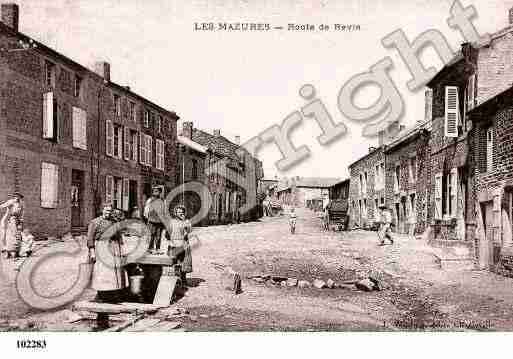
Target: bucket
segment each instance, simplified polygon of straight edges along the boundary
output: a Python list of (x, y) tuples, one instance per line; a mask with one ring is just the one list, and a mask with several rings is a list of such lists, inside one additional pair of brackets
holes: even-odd
[(142, 284), (144, 277), (143, 275), (135, 275), (129, 277), (130, 287), (130, 292), (134, 295), (139, 296), (137, 295), (141, 295), (142, 291)]

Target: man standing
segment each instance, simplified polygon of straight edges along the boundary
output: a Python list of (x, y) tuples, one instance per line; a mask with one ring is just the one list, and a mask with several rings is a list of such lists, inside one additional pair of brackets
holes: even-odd
[(164, 226), (162, 221), (165, 217), (164, 201), (161, 199), (162, 193), (161, 187), (153, 187), (152, 191), (152, 195), (146, 202), (144, 209), (144, 217), (146, 220), (151, 234), (151, 238), (149, 248), (150, 253), (156, 252), (160, 252), (161, 237)]
[(391, 212), (386, 205), (382, 205), (379, 207), (382, 212), (382, 222), (381, 227), (378, 233), (378, 235), (380, 238), (380, 245), (384, 245), (385, 244), (385, 240), (388, 239), (392, 245), (394, 242), (391, 233), (392, 217)]
[(115, 226), (115, 222), (112, 217), (112, 207), (110, 203), (104, 203), (102, 211), (102, 215), (92, 220), (88, 225), (87, 246), (89, 249), (89, 257), (91, 262), (94, 263), (92, 279), (92, 286), (97, 292), (97, 300), (102, 302), (115, 303), (122, 301), (127, 287), (127, 281), (123, 266), (121, 247), (121, 236)]

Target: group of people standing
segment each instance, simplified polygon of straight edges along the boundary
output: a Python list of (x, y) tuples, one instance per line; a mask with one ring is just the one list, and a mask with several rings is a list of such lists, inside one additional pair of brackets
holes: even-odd
[[(110, 203), (105, 203), (102, 207), (102, 215), (92, 220), (88, 226), (87, 244), (90, 261), (94, 263), (92, 277), (92, 288), (97, 291), (97, 300), (104, 302), (116, 303), (120, 301), (127, 296), (128, 281), (124, 265), (126, 260), (123, 253), (123, 229), (114, 227), (120, 220), (114, 215), (115, 211)], [(192, 272), (192, 258), (191, 251), (188, 241), (188, 236), (192, 229), (191, 223), (185, 217), (185, 207), (181, 205), (176, 206), (173, 211), (173, 216), (166, 215), (165, 203), (162, 198), (162, 189), (154, 186), (151, 197), (145, 203), (143, 215), (143, 219), (150, 232), (150, 241), (148, 245), (149, 254), (168, 255), (175, 259), (175, 263), (181, 266), (182, 283), (186, 284), (186, 274)], [(104, 249), (103, 253), (110, 253), (108, 263), (104, 260), (97, 260), (98, 255)], [(162, 248), (164, 242), (167, 246)]]
[(12, 194), (10, 199), (0, 204), (0, 209), (5, 209), (5, 213), (0, 221), (0, 242), (2, 255), (5, 253), (6, 258), (18, 258), (22, 252), (27, 256), (31, 256), (32, 250), (33, 237), (24, 226), (24, 197), (21, 193), (16, 191)]

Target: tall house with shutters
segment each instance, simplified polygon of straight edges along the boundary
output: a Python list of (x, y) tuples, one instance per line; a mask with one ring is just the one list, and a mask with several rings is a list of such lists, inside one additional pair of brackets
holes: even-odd
[(15, 4), (2, 4), (0, 28), (0, 201), (6, 200), (11, 192), (20, 191), (25, 197), (25, 224), (37, 237), (58, 236), (71, 231), (82, 231), (98, 211), (101, 201), (111, 201), (115, 207), (129, 212), (134, 206), (142, 207), (151, 185), (161, 185), (169, 189), (174, 187), (176, 163), (176, 114), (166, 110), (131, 91), (110, 81), (110, 67), (108, 63), (99, 63), (93, 71), (18, 31), (19, 7)]
[(471, 137), (473, 126), (468, 112), (510, 87), (513, 82), (513, 64), (511, 60), (513, 53), (513, 8), (509, 13), (509, 26), (491, 35), (490, 42), (475, 44), (465, 43), (452, 61), (441, 70), (427, 85), (431, 92), (429, 96), (432, 116), (432, 127), (430, 144), (431, 150), (431, 169), (433, 181), (428, 202), (428, 221), (431, 227), (431, 237), (438, 241), (459, 240), (472, 250), (476, 250), (478, 244), (475, 237), (476, 231), (476, 216), (477, 212), (474, 169), (469, 159), (469, 150), (472, 146)]

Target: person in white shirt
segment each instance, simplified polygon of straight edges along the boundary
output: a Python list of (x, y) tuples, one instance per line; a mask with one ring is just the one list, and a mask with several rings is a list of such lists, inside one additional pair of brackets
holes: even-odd
[(380, 231), (379, 229), (378, 235), (380, 238), (380, 245), (384, 245), (387, 238), (390, 242), (390, 245), (394, 243), (392, 236), (391, 226), (392, 224), (392, 215), (390, 210), (386, 205), (382, 205), (378, 208), (380, 208), (382, 212), (381, 218), (382, 216), (382, 221)]

